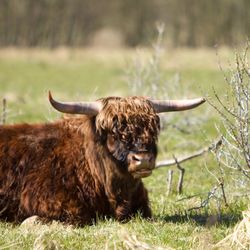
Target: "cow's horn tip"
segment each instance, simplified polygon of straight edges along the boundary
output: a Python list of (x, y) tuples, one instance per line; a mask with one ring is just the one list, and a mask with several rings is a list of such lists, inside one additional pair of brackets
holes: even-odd
[(204, 97), (199, 98), (201, 99), (201, 104), (205, 102), (206, 102), (206, 98)]
[(48, 97), (50, 102), (54, 100), (53, 99), (50, 89), (48, 92)]

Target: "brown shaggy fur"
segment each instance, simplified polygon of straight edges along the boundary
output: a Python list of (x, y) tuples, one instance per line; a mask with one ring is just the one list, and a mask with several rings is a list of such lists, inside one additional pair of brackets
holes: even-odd
[[(21, 221), (30, 216), (35, 215), (48, 219), (53, 219), (81, 225), (93, 222), (98, 217), (114, 217), (119, 220), (128, 219), (140, 210), (143, 217), (151, 217), (147, 192), (140, 178), (134, 178), (128, 170), (126, 161), (122, 156), (126, 155), (126, 151), (150, 151), (156, 158), (156, 143), (159, 130), (159, 118), (155, 113), (149, 101), (143, 98), (135, 97), (126, 98), (111, 97), (101, 99), (104, 105), (102, 110), (97, 116), (89, 117), (84, 115), (80, 116), (69, 116), (54, 123), (31, 125), (25, 124), (0, 126), (0, 218), (9, 221)], [(115, 146), (121, 151), (112, 153), (107, 145), (107, 140), (110, 135), (116, 142)]]

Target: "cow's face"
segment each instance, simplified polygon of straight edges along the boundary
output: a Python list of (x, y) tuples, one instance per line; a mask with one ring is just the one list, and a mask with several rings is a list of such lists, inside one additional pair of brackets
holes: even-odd
[(135, 97), (128, 98), (110, 98), (105, 100), (103, 110), (96, 116), (96, 124), (97, 128), (102, 135), (105, 135), (107, 149), (117, 162), (135, 178), (140, 178), (149, 176), (154, 168), (157, 152), (157, 148), (156, 144), (159, 131), (159, 118), (155, 112), (150, 102), (143, 98)]
[(123, 167), (126, 167), (129, 173), (130, 173), (136, 178), (145, 177), (150, 175), (152, 171), (155, 166), (155, 161), (157, 153), (157, 149), (156, 145), (159, 128), (159, 120), (158, 116), (152, 117), (152, 121), (148, 116), (144, 114), (143, 116), (135, 115), (129, 117), (131, 121), (126, 121), (125, 117), (122, 115), (121, 119), (123, 120), (122, 125), (115, 119), (114, 125), (111, 132), (107, 133), (107, 147), (109, 151), (117, 161), (121, 162)]

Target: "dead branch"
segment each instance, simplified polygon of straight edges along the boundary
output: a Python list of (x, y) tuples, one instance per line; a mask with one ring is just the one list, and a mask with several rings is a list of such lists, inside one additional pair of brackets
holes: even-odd
[(222, 179), (220, 179), (220, 183), (219, 184), (221, 189), (224, 202), (226, 207), (230, 206), (228, 205), (225, 193), (224, 184), (224, 180)]
[(215, 194), (219, 186), (219, 185), (215, 186), (214, 186), (210, 192), (209, 190), (209, 192), (206, 199), (201, 202), (200, 206), (196, 206), (188, 209), (187, 211), (197, 210), (205, 207), (208, 205), (211, 198), (215, 197)]
[(216, 193), (218, 190), (220, 188), (222, 192), (222, 197), (225, 205), (226, 207), (230, 206), (228, 205), (224, 189), (224, 183), (222, 179), (219, 184), (213, 187), (211, 191), (208, 192), (207, 197), (206, 199), (201, 202), (200, 206), (193, 207), (188, 209), (187, 211), (189, 211), (201, 209), (208, 206), (209, 203), (212, 198), (217, 198)]
[(170, 194), (172, 190), (172, 184), (173, 174), (173, 170), (170, 169), (168, 172), (167, 185), (168, 183), (167, 191), (167, 195), (171, 195)]
[(177, 186), (177, 193), (180, 194), (182, 193), (183, 187), (183, 180), (185, 172), (185, 169), (180, 166), (180, 164), (174, 155), (173, 156), (176, 162), (176, 165), (178, 169), (180, 172), (179, 178)]
[(218, 148), (222, 143), (222, 139), (220, 138), (219, 138), (208, 147), (206, 147), (193, 153), (186, 156), (182, 156), (175, 158), (167, 160), (159, 161), (156, 164), (156, 169), (163, 167), (167, 167), (179, 164), (197, 157), (201, 156), (206, 153), (210, 151)]

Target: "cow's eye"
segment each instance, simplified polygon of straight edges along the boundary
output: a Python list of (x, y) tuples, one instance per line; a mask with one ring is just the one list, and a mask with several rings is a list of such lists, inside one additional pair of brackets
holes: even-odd
[(138, 142), (134, 144), (134, 147), (137, 148), (141, 148), (141, 143), (138, 143)]

